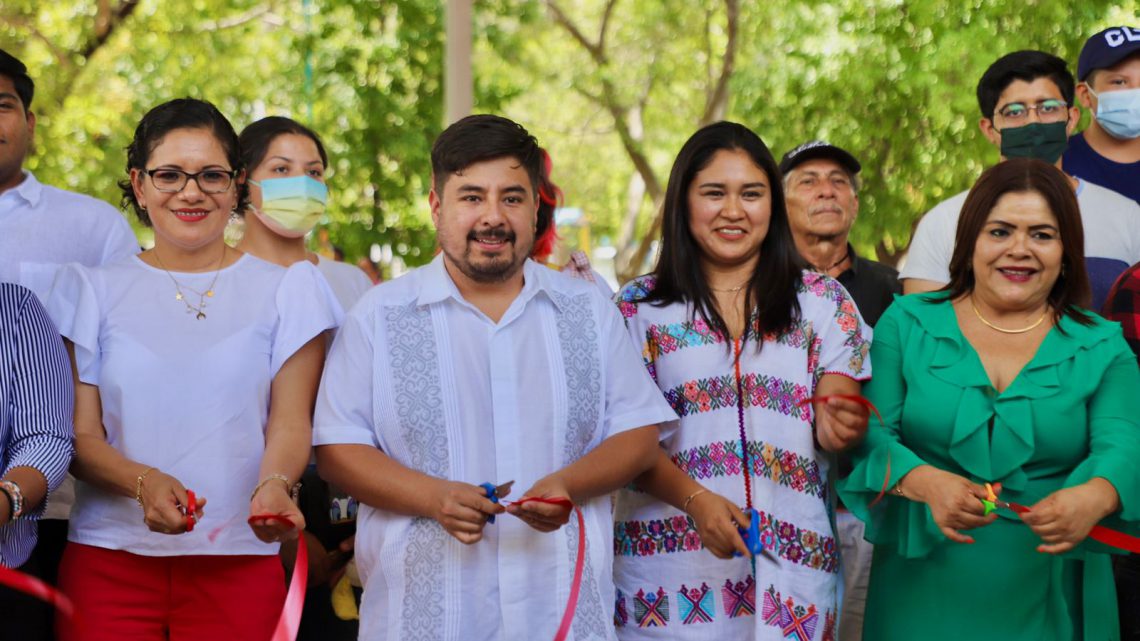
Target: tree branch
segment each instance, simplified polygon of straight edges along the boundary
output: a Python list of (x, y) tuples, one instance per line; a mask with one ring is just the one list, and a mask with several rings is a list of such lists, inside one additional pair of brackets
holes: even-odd
[(604, 53), (605, 51), (607, 34), (610, 21), (614, 9), (618, 0), (608, 0), (603, 12), (597, 43), (598, 49)]
[(92, 36), (77, 53), (81, 57), (86, 61), (101, 47), (102, 47), (121, 24), (132, 14), (139, 4), (139, 0), (123, 0), (116, 9), (112, 10), (106, 0), (101, 0), (96, 18), (95, 30)]
[(699, 124), (703, 126), (724, 118), (728, 100), (728, 84), (734, 70), (737, 44), (739, 13), (739, 0), (725, 0), (727, 40), (725, 46), (720, 74), (715, 87), (708, 97), (704, 111)]
[(596, 43), (591, 42), (564, 12), (554, 0), (546, 0), (547, 6), (553, 15), (556, 22), (566, 30), (590, 55), (599, 66), (604, 66), (607, 62), (604, 50)]
[(269, 5), (260, 5), (242, 14), (203, 24), (200, 29), (202, 31), (217, 31), (234, 28), (264, 17), (265, 21), (275, 26), (284, 26), (284, 21), (280, 17), (272, 14), (273, 8)]

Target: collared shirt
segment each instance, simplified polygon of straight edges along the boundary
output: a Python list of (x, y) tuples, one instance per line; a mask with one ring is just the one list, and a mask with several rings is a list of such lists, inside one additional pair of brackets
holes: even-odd
[[(1116, 192), (1080, 179), (1075, 193), (1079, 205), (1084, 232), (1085, 246), (1085, 261), (1092, 290), (1092, 309), (1100, 309), (1115, 279), (1131, 265), (1140, 261), (1140, 205)], [(962, 192), (936, 206), (922, 218), (915, 232), (900, 272), (900, 279), (914, 278), (946, 284), (950, 281), (949, 266), (954, 248), (958, 218), (968, 192)]]
[(836, 277), (852, 297), (864, 320), (872, 328), (886, 309), (893, 301), (894, 295), (903, 293), (896, 270), (884, 264), (866, 259), (858, 255), (849, 243), (847, 247), (851, 266)]
[[(375, 446), (401, 464), (432, 476), (475, 484), (515, 481), (516, 497), (541, 478), (578, 459), (608, 437), (628, 430), (676, 419), (647, 374), (614, 306), (593, 285), (525, 261), (523, 288), (497, 324), (463, 298), (438, 257), (429, 265), (370, 290), (350, 313), (330, 352), (316, 405), (314, 444), (361, 444)], [(485, 528), (482, 541), (470, 546), (457, 542), (435, 520), (409, 517), (361, 504), (355, 553), (365, 588), (361, 612), (361, 639), (540, 639), (553, 637), (568, 596), (577, 550), (578, 528), (575, 519), (555, 533), (541, 534), (514, 517), (504, 516)], [(587, 560), (572, 633), (577, 640), (614, 639), (610, 498), (598, 497), (580, 505), (586, 520)]]
[(138, 242), (125, 218), (105, 201), (39, 183), (31, 172), (25, 172), (26, 177), (19, 185), (0, 194), (0, 281), (20, 282), (20, 263), (65, 263), (76, 262), (88, 266), (96, 266), (139, 252)]
[[(62, 482), (73, 455), (73, 431), (74, 389), (68, 356), (58, 332), (42, 306), (31, 291), (13, 284), (0, 283), (0, 373), (0, 456), (2, 460), (2, 477), (16, 467), (33, 467), (44, 475), (50, 492)], [(36, 506), (25, 506), (25, 517), (0, 527), (0, 565), (17, 568), (26, 561), (36, 543), (36, 525), (34, 521), (43, 511), (43, 502)]]

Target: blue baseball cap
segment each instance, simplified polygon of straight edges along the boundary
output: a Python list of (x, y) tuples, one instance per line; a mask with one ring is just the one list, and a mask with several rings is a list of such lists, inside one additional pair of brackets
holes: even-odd
[(1127, 57), (1140, 51), (1140, 27), (1119, 26), (1108, 28), (1094, 35), (1087, 40), (1082, 49), (1078, 59), (1077, 74), (1078, 80), (1085, 81), (1089, 74), (1096, 70), (1111, 67)]

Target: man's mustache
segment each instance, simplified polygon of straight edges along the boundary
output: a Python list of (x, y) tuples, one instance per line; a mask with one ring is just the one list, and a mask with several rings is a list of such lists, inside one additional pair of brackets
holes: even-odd
[(492, 229), (479, 231), (473, 231), (468, 234), (468, 240), (477, 241), (505, 241), (514, 243), (516, 239), (516, 234), (512, 231), (502, 228), (496, 228)]

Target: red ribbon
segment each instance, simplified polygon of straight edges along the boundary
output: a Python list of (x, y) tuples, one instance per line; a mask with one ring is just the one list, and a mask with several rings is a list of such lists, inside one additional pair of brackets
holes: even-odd
[[(1134, 553), (1140, 553), (1140, 539), (1100, 525), (1094, 525), (1088, 536), (1092, 539), (1109, 546)], [(1009, 502), (1002, 502), (1015, 512), (1020, 515), (1030, 512), (1030, 508), (1020, 504)]]
[[(813, 396), (802, 400), (797, 403), (797, 406), (803, 406), (809, 403), (816, 402), (825, 402), (830, 399), (835, 398), (851, 401), (859, 404), (867, 408), (879, 420), (880, 424), (885, 424), (881, 415), (875, 406), (867, 399), (861, 395), (847, 394), (835, 394), (829, 395)], [(886, 494), (889, 487), (890, 477), (890, 457), (888, 452), (886, 463), (886, 471), (882, 487), (879, 493), (868, 505), (868, 509), (879, 503)]]
[(527, 497), (511, 503), (517, 506), (529, 502), (537, 502), (561, 506), (573, 509), (577, 519), (579, 529), (577, 551), (574, 574), (567, 603), (557, 632), (554, 641), (564, 641), (569, 633), (579, 597), (584, 567), (585, 553), (585, 528), (584, 517), (580, 509), (572, 503), (568, 498)]
[[(295, 641), (301, 619), (307, 587), (308, 560), (307, 545), (303, 536), (299, 532), (296, 558), (293, 568), (293, 573), (282, 611), (270, 641)], [(248, 520), (250, 526), (256, 521), (273, 521), (296, 528), (295, 524), (289, 518), (275, 514), (252, 515)]]
[(51, 604), (66, 618), (72, 619), (75, 613), (73, 604), (67, 596), (58, 590), (36, 578), (13, 569), (0, 566), (0, 584), (29, 595)]

